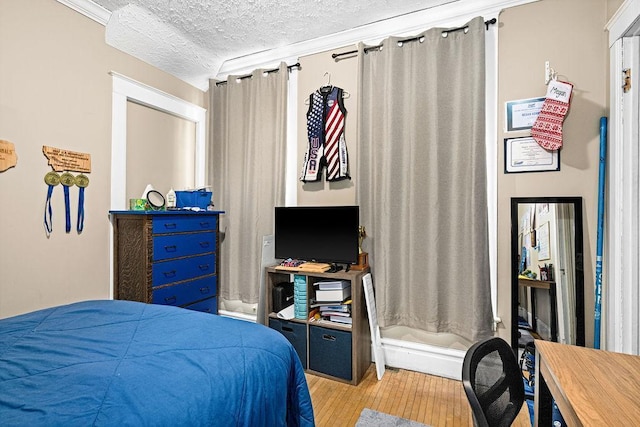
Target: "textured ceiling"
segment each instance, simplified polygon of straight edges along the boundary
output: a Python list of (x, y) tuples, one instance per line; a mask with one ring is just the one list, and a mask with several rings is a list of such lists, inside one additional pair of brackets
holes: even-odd
[(191, 0), (91, 0), (112, 13), (106, 27), (106, 41), (111, 45), (191, 83), (204, 81), (217, 75), (221, 65), (226, 61), (252, 54), (318, 38), (372, 23), (460, 0), (229, 0), (223, 1)]

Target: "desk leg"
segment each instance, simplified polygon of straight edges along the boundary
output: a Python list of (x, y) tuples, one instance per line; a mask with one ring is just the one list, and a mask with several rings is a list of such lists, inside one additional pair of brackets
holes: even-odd
[(556, 286), (554, 282), (550, 286), (549, 292), (551, 304), (551, 309), (550, 313), (551, 321), (551, 341), (558, 342), (558, 333), (557, 328), (558, 330), (557, 323), (558, 323), (557, 316), (558, 318), (557, 309), (557, 301)]
[(552, 397), (549, 389), (541, 373), (540, 366), (540, 355), (536, 349), (535, 368), (535, 380), (534, 403), (534, 426), (543, 427), (552, 426)]

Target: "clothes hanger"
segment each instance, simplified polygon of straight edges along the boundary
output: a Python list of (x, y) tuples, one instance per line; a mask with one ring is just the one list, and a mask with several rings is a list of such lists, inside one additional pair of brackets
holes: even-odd
[[(326, 84), (322, 85), (319, 89), (320, 94), (321, 93), (326, 93), (330, 92), (333, 88), (331, 84), (331, 73), (327, 71), (326, 71), (323, 76), (327, 77)], [(342, 98), (345, 99), (349, 98), (350, 96), (349, 92), (348, 92), (344, 90), (342, 92)], [(305, 105), (309, 105), (309, 98), (308, 98), (304, 101)]]

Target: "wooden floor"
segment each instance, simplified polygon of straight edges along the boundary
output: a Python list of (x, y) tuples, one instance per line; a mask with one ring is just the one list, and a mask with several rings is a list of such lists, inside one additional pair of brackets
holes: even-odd
[[(461, 382), (440, 377), (405, 370), (387, 369), (381, 381), (376, 378), (375, 365), (372, 364), (359, 385), (354, 386), (308, 374), (306, 376), (313, 403), (316, 426), (320, 427), (331, 426), (354, 426), (363, 408), (367, 408), (416, 421), (435, 427), (454, 426), (473, 426), (471, 411)], [(520, 427), (530, 427), (526, 403), (513, 426)]]

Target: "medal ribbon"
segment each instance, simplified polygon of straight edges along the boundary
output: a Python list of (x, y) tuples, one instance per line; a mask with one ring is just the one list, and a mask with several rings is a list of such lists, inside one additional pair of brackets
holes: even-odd
[(65, 219), (66, 223), (65, 230), (68, 234), (71, 230), (70, 206), (69, 187), (75, 184), (75, 178), (71, 173), (66, 172), (61, 175), (60, 180), (63, 186), (64, 191), (65, 209)]
[(78, 208), (77, 225), (77, 232), (80, 233), (83, 231), (84, 219), (84, 197), (85, 187), (87, 187), (89, 183), (89, 180), (87, 176), (83, 174), (81, 174), (75, 177), (75, 183), (79, 188)]
[(45, 231), (48, 238), (52, 231), (52, 211), (51, 200), (54, 187), (60, 183), (60, 176), (54, 172), (50, 172), (45, 175), (44, 181), (48, 186), (47, 196), (45, 204), (44, 217), (44, 223)]

